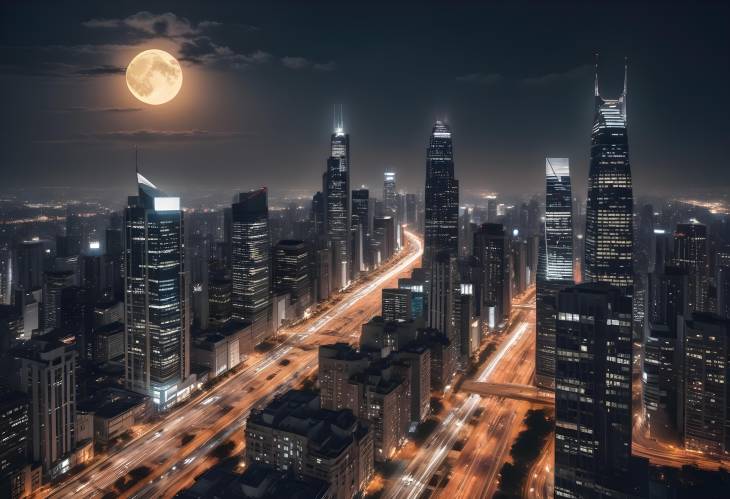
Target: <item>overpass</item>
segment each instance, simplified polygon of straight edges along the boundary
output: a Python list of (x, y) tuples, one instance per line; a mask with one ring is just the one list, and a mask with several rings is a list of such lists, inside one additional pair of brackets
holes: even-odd
[(465, 380), (461, 386), (461, 390), (482, 396), (491, 396), (507, 398), (517, 400), (527, 401), (536, 404), (552, 406), (555, 401), (553, 392), (539, 389), (533, 386), (516, 384), (502, 384)]

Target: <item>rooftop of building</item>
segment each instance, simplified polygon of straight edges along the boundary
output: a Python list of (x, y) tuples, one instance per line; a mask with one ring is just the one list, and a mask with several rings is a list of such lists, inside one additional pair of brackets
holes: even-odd
[(311, 478), (299, 479), (290, 474), (276, 470), (272, 467), (261, 463), (251, 463), (242, 474), (235, 473), (223, 465), (215, 466), (198, 477), (192, 487), (176, 496), (183, 499), (199, 499), (213, 497), (224, 499), (241, 499), (245, 498), (268, 499), (321, 499), (327, 496), (330, 486), (326, 481)]
[(248, 421), (248, 425), (255, 424), (299, 435), (307, 438), (312, 451), (326, 458), (333, 458), (338, 456), (356, 440), (362, 437), (367, 431), (350, 410), (333, 411), (320, 408), (318, 394), (310, 391), (302, 390), (289, 390), (269, 403), (264, 409), (252, 411)]
[(339, 342), (333, 344), (319, 346), (319, 356), (332, 359), (343, 360), (360, 360), (367, 357), (347, 343)]
[(81, 412), (88, 412), (93, 413), (97, 416), (105, 418), (112, 418), (126, 412), (147, 402), (148, 397), (134, 392), (118, 388), (107, 388), (97, 391), (90, 397), (82, 401), (77, 404), (77, 410)]
[(124, 332), (124, 323), (117, 321), (104, 325), (99, 327), (95, 329), (95, 334), (101, 336), (110, 336), (115, 334), (119, 334)]

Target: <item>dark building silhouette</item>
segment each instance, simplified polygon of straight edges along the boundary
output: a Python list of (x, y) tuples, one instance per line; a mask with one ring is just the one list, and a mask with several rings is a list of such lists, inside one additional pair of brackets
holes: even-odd
[(631, 300), (618, 288), (607, 283), (585, 283), (559, 291), (556, 336), (557, 353), (555, 387), (556, 426), (555, 433), (555, 497), (623, 497), (618, 494), (626, 484), (630, 465), (632, 418), (632, 381)]
[(423, 261), (422, 267), (429, 273), (435, 257), (440, 251), (446, 251), (454, 256), (458, 256), (459, 206), (459, 183), (454, 177), (454, 168), (452, 138), (450, 127), (441, 121), (434, 123), (427, 150), (425, 192), (425, 241)]
[(302, 240), (282, 240), (277, 243), (273, 250), (274, 255), (273, 286), (276, 293), (290, 293), (290, 302), (295, 308), (296, 317), (301, 317), (306, 309), (311, 303), (311, 286), (309, 278), (310, 273), (309, 268), (310, 257), (308, 246)]
[(510, 239), (507, 235), (502, 224), (492, 224), (488, 223), (482, 225), (474, 235), (474, 245), (473, 254), (482, 271), (481, 296), (481, 315), (491, 329), (499, 326), (509, 316), (511, 309), (511, 260)]

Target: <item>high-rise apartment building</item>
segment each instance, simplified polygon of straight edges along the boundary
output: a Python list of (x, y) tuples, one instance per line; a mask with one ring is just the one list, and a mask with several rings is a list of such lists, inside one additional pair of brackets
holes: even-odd
[(730, 449), (730, 391), (729, 387), (730, 365), (730, 321), (708, 313), (694, 313), (684, 324), (683, 332), (684, 342), (684, 395), (683, 399), (684, 417), (684, 441), (687, 449), (717, 456), (725, 456)]
[(708, 311), (709, 267), (707, 229), (705, 225), (695, 223), (678, 224), (674, 236), (674, 264), (687, 272), (689, 279), (688, 300), (689, 312), (702, 311)]
[(14, 387), (27, 395), (30, 402), (30, 435), (29, 458), (42, 465), (44, 475), (54, 478), (68, 471), (71, 466), (71, 456), (76, 444), (76, 375), (77, 353), (74, 347), (46, 337), (40, 336), (24, 343), (12, 351), (18, 367), (17, 376)]

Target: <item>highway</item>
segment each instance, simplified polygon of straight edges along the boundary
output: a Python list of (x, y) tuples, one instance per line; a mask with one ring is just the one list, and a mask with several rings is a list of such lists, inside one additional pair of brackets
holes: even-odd
[[(236, 453), (242, 450), (243, 424), (254, 405), (265, 401), (293, 386), (317, 370), (317, 345), (341, 341), (358, 342), (361, 325), (380, 312), (381, 289), (397, 286), (397, 278), (409, 275), (411, 270), (419, 265), (423, 249), (419, 238), (406, 230), (408, 242), (402, 256), (371, 280), (352, 287), (345, 292), (342, 299), (321, 315), (278, 333), (283, 340), (267, 353), (252, 353), (243, 369), (185, 405), (167, 415), (164, 420), (117, 452), (105, 457), (87, 469), (59, 484), (49, 493), (50, 497), (94, 498), (116, 491), (113, 483), (138, 466), (148, 466), (152, 471), (146, 478), (123, 492), (121, 497), (170, 497), (180, 490), (192, 484), (195, 477), (217, 461), (208, 455), (215, 447), (231, 439), (236, 445)], [(183, 436), (190, 440), (183, 445)]]
[[(434, 431), (400, 474), (386, 485), (383, 497), (416, 499), (424, 493), (434, 475), (448, 457), (457, 442), (466, 439), (466, 444), (454, 459), (453, 473), (444, 489), (437, 496), (452, 499), (457, 497), (466, 498), (491, 497), (496, 489), (497, 476), (526, 411), (530, 406), (529, 402), (459, 393), (440, 424)], [(510, 325), (506, 331), (496, 352), (478, 372), (474, 379), (478, 382), (529, 384), (532, 378), (534, 369), (534, 338), (535, 322), (534, 305), (535, 293), (533, 288), (515, 301)]]

